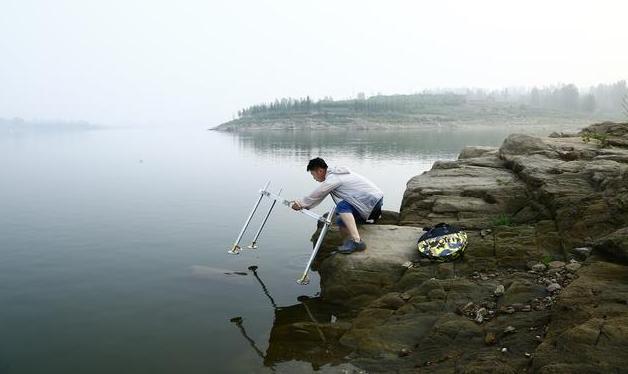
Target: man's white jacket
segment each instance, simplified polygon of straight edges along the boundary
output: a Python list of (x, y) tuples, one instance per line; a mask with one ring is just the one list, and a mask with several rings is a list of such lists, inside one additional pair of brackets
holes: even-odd
[(374, 207), (383, 196), (383, 192), (374, 184), (364, 177), (356, 173), (352, 172), (346, 167), (327, 168), (326, 178), (311, 194), (296, 201), (304, 208), (310, 209), (321, 203), (329, 193), (331, 194), (337, 204), (340, 200), (344, 200), (353, 206), (365, 220), (368, 219)]

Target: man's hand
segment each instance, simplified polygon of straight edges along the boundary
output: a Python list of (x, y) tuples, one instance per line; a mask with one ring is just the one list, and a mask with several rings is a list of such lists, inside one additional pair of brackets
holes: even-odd
[(304, 208), (296, 201), (293, 201), (291, 205), (291, 208), (296, 211), (298, 211)]

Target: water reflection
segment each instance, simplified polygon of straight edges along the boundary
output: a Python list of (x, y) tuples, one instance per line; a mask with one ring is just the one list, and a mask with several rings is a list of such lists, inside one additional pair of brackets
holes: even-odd
[(467, 145), (494, 146), (500, 145), (505, 137), (514, 132), (542, 135), (547, 135), (551, 129), (538, 127), (522, 128), (503, 127), (505, 128), (487, 128), (469, 129), (443, 128), (410, 130), (356, 131), (268, 131), (242, 132), (235, 135), (240, 146), (245, 148), (252, 149), (259, 154), (279, 156), (298, 156), (326, 154), (330, 153), (369, 159), (410, 157), (422, 154), (457, 153)]
[(278, 306), (265, 284), (257, 272), (257, 266), (250, 266), (249, 269), (253, 274), (274, 310), (274, 320), (269, 336), (268, 347), (265, 352), (260, 349), (258, 344), (247, 332), (245, 325), (245, 317), (239, 316), (229, 319), (238, 329), (243, 338), (255, 353), (262, 361), (264, 366), (274, 370), (278, 364), (297, 361), (310, 363), (313, 370), (318, 370), (325, 365), (338, 365), (347, 361), (346, 357), (352, 350), (339, 342), (340, 337), (344, 334), (351, 325), (347, 322), (342, 322), (348, 320), (350, 312), (333, 305), (325, 303), (318, 297), (299, 296), (297, 304), (286, 306)]

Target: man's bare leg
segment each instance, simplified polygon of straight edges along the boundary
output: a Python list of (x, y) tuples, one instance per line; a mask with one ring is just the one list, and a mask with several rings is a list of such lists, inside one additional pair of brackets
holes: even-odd
[(352, 239), (357, 242), (360, 242), (360, 237), (355, 220), (355, 219), (352, 213), (340, 213), (339, 215), (341, 219), (346, 227), (344, 233), (348, 233), (351, 238)]

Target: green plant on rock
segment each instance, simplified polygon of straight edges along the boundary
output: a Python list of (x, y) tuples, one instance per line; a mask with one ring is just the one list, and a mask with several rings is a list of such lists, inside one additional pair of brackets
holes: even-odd
[(492, 221), (492, 225), (493, 227), (500, 226), (510, 226), (512, 225), (512, 221), (511, 217), (506, 215), (507, 214), (500, 214), (499, 216), (495, 217)]
[(552, 260), (552, 257), (550, 255), (546, 255), (541, 258), (541, 262), (547, 266)]
[(586, 131), (588, 132), (583, 132), (581, 136), (583, 142), (585, 143), (589, 143), (592, 139), (598, 141), (599, 146), (603, 148), (604, 148), (608, 146), (608, 134), (595, 132)]

